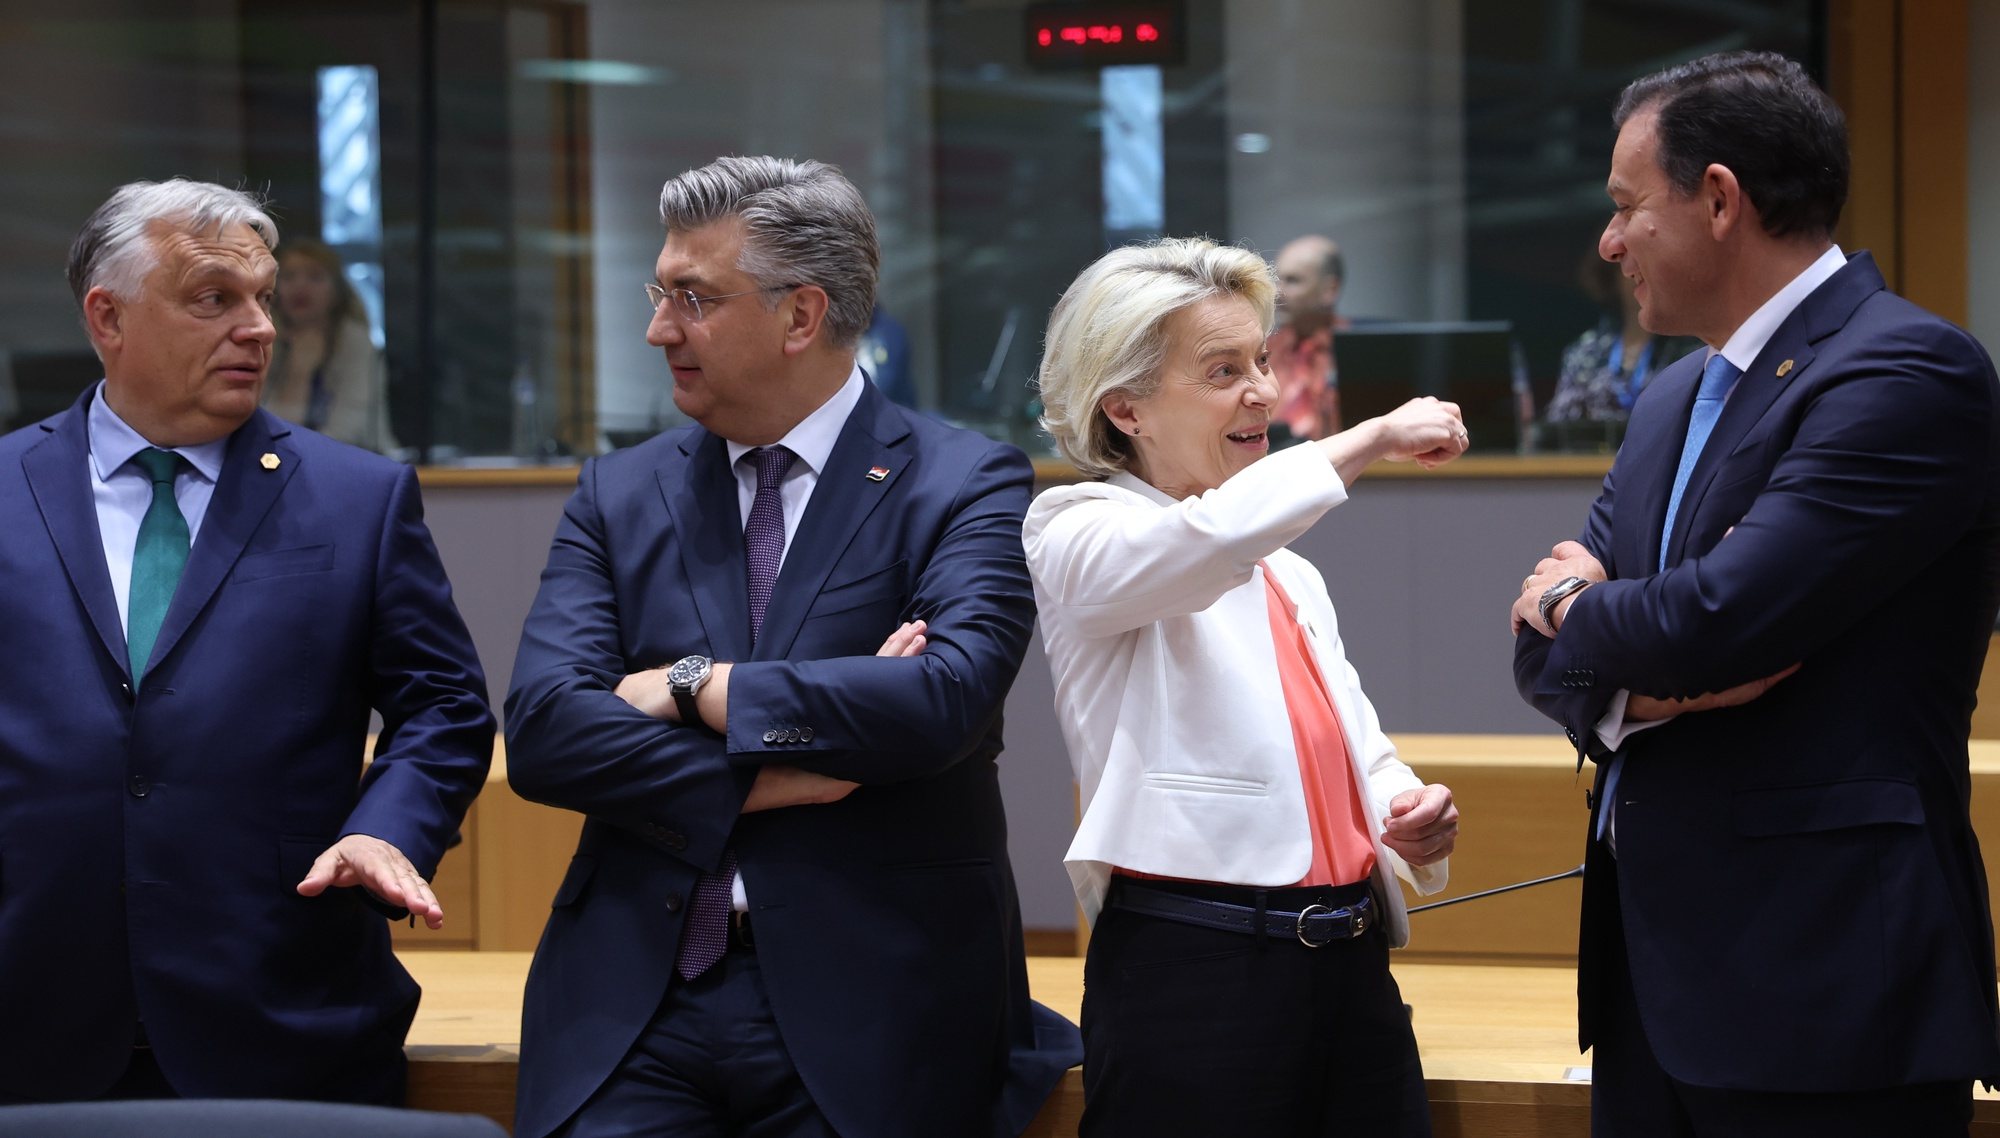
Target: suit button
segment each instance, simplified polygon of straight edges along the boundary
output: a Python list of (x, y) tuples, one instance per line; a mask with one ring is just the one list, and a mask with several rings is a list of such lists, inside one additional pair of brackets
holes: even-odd
[(683, 905), (683, 897), (679, 894), (669, 894), (664, 901), (664, 908), (670, 913), (676, 913), (680, 911)]
[(120, 687), (123, 695), (130, 702), (134, 701), (134, 693), (131, 683), (121, 683)]
[(1565, 728), (1565, 733), (1569, 741), (1573, 744), (1578, 742), (1577, 735), (1573, 729)]
[(800, 741), (810, 743), (813, 738), (813, 729), (807, 727), (801, 729), (800, 733), (801, 737)]
[(786, 731), (785, 738), (785, 742), (795, 744), (801, 741), (800, 730), (796, 728), (791, 728)]
[(767, 744), (775, 744), (778, 740), (778, 733), (774, 730), (767, 730), (763, 735), (763, 741)]
[(684, 850), (688, 843), (686, 836), (678, 832), (669, 831), (664, 834), (662, 840), (670, 848), (677, 851)]
[(150, 791), (150, 783), (144, 775), (131, 775), (128, 781), (128, 791), (132, 796), (142, 798), (147, 796)]

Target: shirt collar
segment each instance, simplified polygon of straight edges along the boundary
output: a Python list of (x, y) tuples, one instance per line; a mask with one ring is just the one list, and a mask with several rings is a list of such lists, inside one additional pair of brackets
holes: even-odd
[[(797, 424), (775, 444), (786, 447), (817, 476), (822, 472), (848, 418), (861, 399), (867, 380), (857, 362), (844, 383), (831, 397)], [(731, 470), (742, 457), (754, 447), (725, 439)]]
[[(102, 379), (92, 397), (87, 415), (87, 432), (91, 455), (98, 481), (106, 481), (140, 452), (154, 446), (109, 408)], [(218, 480), (228, 441), (226, 437), (199, 445), (167, 448), (183, 457), (212, 484)]]
[(1746, 372), (1783, 323), (1809, 295), (1833, 276), (1846, 264), (1846, 256), (1835, 244), (1756, 310), (1737, 330), (1722, 347), (1721, 354), (1740, 372)]

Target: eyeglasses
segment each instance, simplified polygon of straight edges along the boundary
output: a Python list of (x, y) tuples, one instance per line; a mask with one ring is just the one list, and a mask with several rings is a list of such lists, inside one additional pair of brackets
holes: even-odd
[(669, 300), (673, 302), (675, 311), (681, 318), (691, 323), (700, 323), (703, 319), (702, 306), (727, 299), (766, 292), (783, 291), (801, 287), (797, 284), (774, 285), (734, 293), (703, 297), (698, 296), (689, 289), (666, 289), (654, 282), (647, 282), (644, 286), (651, 310), (657, 313), (662, 304)]

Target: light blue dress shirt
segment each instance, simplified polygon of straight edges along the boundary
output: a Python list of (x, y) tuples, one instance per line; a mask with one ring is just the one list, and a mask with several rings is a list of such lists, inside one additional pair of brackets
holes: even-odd
[[(102, 380), (91, 399), (86, 422), (89, 445), (92, 488), (101, 540), (122, 626), (126, 624), (133, 559), (140, 525), (153, 497), (151, 480), (131, 459), (153, 445), (117, 415), (105, 400)], [(191, 543), (196, 540), (220, 473), (227, 444), (227, 437), (210, 443), (170, 449), (184, 457), (193, 469), (184, 469), (176, 478), (175, 499), (189, 529)]]

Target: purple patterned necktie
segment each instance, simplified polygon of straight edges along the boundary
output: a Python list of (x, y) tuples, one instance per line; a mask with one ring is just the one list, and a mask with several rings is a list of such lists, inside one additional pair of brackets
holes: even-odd
[(757, 447), (743, 457), (755, 463), (757, 470), (757, 488), (744, 530), (748, 594), (753, 644), (759, 635), (784, 552), (785, 540), (781, 484), (796, 456), (791, 451), (781, 446)]
[[(752, 448), (743, 459), (755, 461), (758, 485), (744, 530), (747, 584), (753, 643), (759, 634), (783, 556), (785, 539), (781, 484), (796, 455), (782, 446)], [(732, 889), (737, 862), (734, 849), (725, 849), (722, 863), (715, 872), (703, 872), (697, 882), (676, 958), (676, 969), (684, 980), (693, 980), (712, 966), (726, 952), (728, 915), (732, 907)]]

